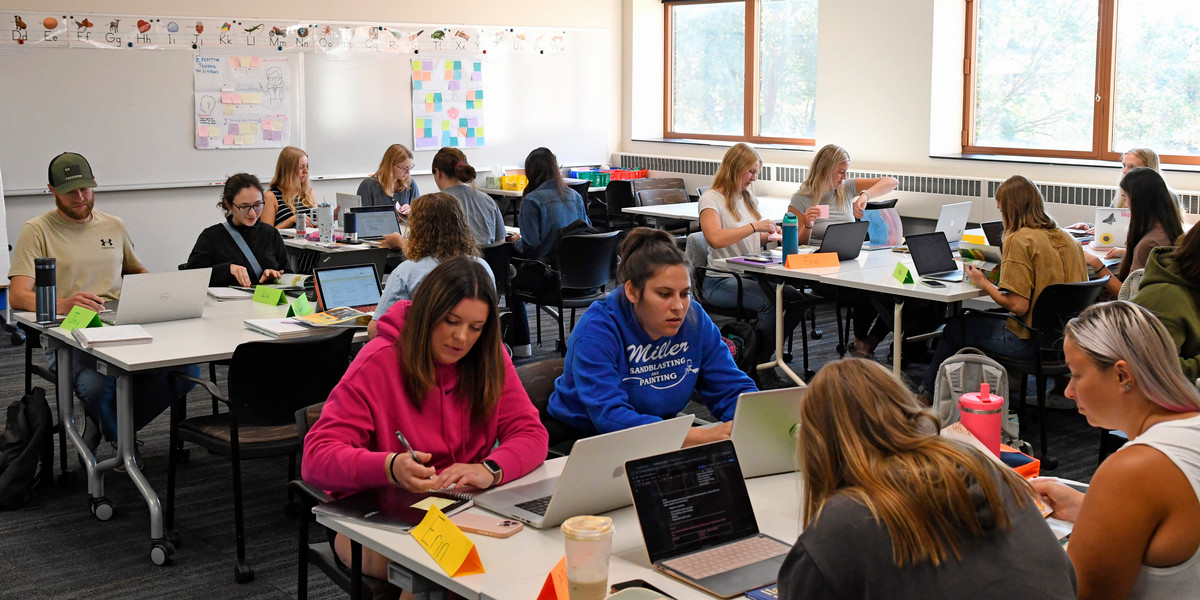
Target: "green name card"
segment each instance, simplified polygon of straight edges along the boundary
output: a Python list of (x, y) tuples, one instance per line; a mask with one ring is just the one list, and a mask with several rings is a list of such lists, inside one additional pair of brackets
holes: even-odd
[(273, 306), (285, 303), (285, 295), (283, 290), (262, 285), (258, 285), (255, 289), (253, 297), (253, 301), (259, 302)]
[(96, 311), (93, 311), (80, 306), (74, 306), (67, 315), (61, 325), (61, 328), (68, 331), (81, 328), (99, 327), (103, 325)]
[(300, 316), (304, 316), (312, 314), (314, 310), (307, 298), (306, 294), (302, 293), (301, 295), (291, 302), (286, 317)]
[(893, 277), (902, 284), (910, 284), (914, 283), (913, 277), (908, 267), (902, 263), (898, 263), (893, 273)]

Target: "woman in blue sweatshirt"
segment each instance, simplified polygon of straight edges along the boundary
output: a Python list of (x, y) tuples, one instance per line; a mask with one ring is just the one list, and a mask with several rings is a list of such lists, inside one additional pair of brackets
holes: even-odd
[(572, 332), (562, 376), (556, 381), (547, 409), (552, 418), (583, 433), (606, 433), (674, 417), (695, 394), (723, 424), (710, 428), (692, 428), (684, 442), (686, 446), (728, 438), (738, 395), (756, 390), (750, 378), (738, 369), (715, 324), (697, 303), (690, 302), (690, 270), (687, 259), (667, 232), (638, 228), (631, 232), (621, 246), (622, 262), (617, 274), (621, 284), (604, 299), (591, 305)]

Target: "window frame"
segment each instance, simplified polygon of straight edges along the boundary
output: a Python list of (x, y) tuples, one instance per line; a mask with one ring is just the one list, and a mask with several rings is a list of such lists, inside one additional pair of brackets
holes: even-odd
[[(1093, 144), (1091, 150), (1083, 151), (1058, 150), (1043, 148), (1021, 148), (974, 145), (976, 63), (976, 40), (978, 24), (978, 0), (966, 0), (965, 47), (963, 69), (963, 116), (961, 136), (962, 154), (975, 154), (1121, 161), (1124, 150), (1114, 150), (1113, 99), (1115, 95), (1115, 52), (1118, 5), (1119, 0), (1098, 0), (1098, 20), (1093, 117)], [(1200, 156), (1160, 155), (1160, 162), (1166, 164), (1179, 164), (1200, 165)]]
[[(816, 138), (790, 138), (765, 136), (754, 134), (759, 130), (758, 99), (760, 55), (759, 40), (759, 0), (682, 0), (674, 1), (664, 0), (664, 35), (663, 136), (667, 139), (682, 139), (724, 141), (816, 147)], [(743, 135), (730, 135), (678, 132), (673, 130), (674, 79), (673, 66), (673, 8), (677, 6), (708, 4), (726, 4), (744, 3), (746, 30), (744, 44), (745, 73), (743, 107)]]

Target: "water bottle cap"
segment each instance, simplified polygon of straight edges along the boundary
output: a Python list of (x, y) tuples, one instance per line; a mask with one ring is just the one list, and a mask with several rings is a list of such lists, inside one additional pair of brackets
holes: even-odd
[(797, 218), (794, 214), (789, 211), (783, 217), (783, 223), (787, 224), (788, 223), (796, 223), (798, 222)]
[(984, 382), (980, 385), (979, 397), (990, 397), (990, 387), (988, 383)]

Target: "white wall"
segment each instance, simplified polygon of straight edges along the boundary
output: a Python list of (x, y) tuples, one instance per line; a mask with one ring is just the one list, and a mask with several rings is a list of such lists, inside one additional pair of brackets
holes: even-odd
[[(442, 26), (457, 24), (544, 27), (596, 27), (610, 30), (611, 65), (621, 64), (621, 0), (524, 0), (520, 2), (487, 0), (443, 0), (436, 2), (389, 1), (329, 2), (318, 0), (296, 0), (286, 3), (263, 0), (212, 0), (202, 4), (164, 3), (153, 0), (46, 0), (53, 12), (73, 12), (211, 17), (225, 15), (287, 19), (330, 19), (371, 22), (427, 23)], [(96, 209), (124, 218), (137, 245), (138, 254), (151, 271), (171, 270), (184, 261), (200, 231), (221, 218), (216, 203), (220, 188), (189, 188), (181, 189), (97, 193)], [(615, 69), (608, 73), (597, 70), (593, 88), (578, 93), (609, 94), (609, 149), (616, 150), (620, 143), (619, 117), (622, 98), (619, 73)], [(24, 221), (53, 208), (53, 198), (47, 194), (39, 196), (8, 196), (6, 225), (9, 238), (13, 244)], [(318, 197), (333, 197), (335, 192), (354, 192), (358, 181), (314, 182)], [(0, 10), (24, 11), (37, 4), (24, 0), (0, 0)], [(243, 168), (269, 181), (274, 164), (247, 164)], [(416, 178), (422, 190), (437, 189), (428, 176)], [(63, 118), (59, 115), (28, 115), (28, 118)], [(375, 163), (363, 166), (363, 172), (374, 170)], [(0, 56), (0, 60), (17, 60), (19, 56)], [(521, 163), (525, 157), (512, 157), (512, 164)], [(108, 52), (112, 51), (82, 49), (78, 52)], [(417, 170), (428, 169), (428, 164), (417, 164)], [(63, 140), (64, 150), (69, 147), (69, 140)], [(104, 185), (102, 174), (98, 174), (100, 186)], [(411, 145), (411, 140), (396, 140)], [(13, 93), (7, 86), (4, 93)]]

